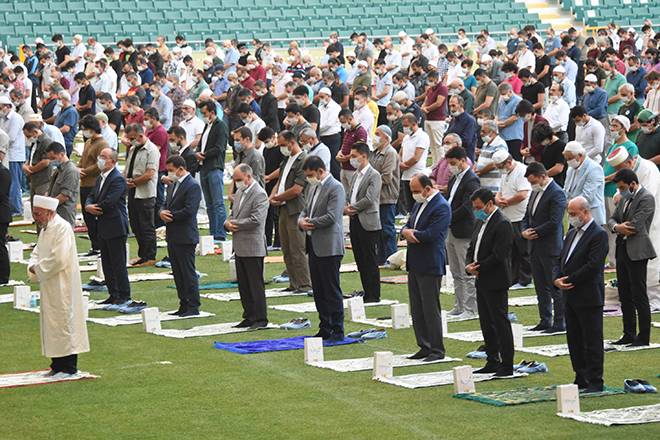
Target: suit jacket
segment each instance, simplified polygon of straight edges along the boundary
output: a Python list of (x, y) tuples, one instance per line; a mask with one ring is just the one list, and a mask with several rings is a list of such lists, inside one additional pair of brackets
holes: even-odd
[(191, 147), (187, 147), (182, 153), (180, 152), (181, 157), (185, 160), (188, 173), (189, 172), (194, 178), (198, 170), (200, 165), (195, 155), (195, 151)]
[(0, 223), (11, 223), (12, 219), (10, 206), (9, 195), (10, 188), (11, 184), (11, 176), (9, 170), (5, 166), (0, 163)]
[(376, 231), (381, 229), (379, 209), (381, 187), (382, 183), (380, 174), (374, 168), (370, 166), (367, 170), (357, 190), (356, 200), (356, 204), (350, 204), (359, 171), (355, 172), (350, 181), (350, 187), (348, 192), (347, 201), (357, 212), (358, 219), (363, 228), (367, 231)]
[(631, 260), (636, 261), (656, 258), (656, 253), (653, 244), (648, 234), (655, 212), (655, 201), (653, 195), (641, 186), (634, 195), (627, 210), (625, 200), (620, 200), (616, 208), (614, 213), (608, 221), (608, 225), (611, 231), (614, 226), (619, 223), (629, 222), (636, 228), (636, 234), (629, 236), (624, 240), (623, 236), (617, 236), (617, 246), (625, 242), (626, 250)]
[[(471, 201), (471, 196), (480, 186), (480, 180), (472, 170), (468, 169), (460, 181), (450, 205), (452, 211), (452, 215), (450, 228), (453, 235), (457, 238), (470, 238), (475, 225), (476, 220), (474, 216)], [(448, 183), (447, 198), (451, 193), (451, 191), (456, 181), (456, 176), (452, 176)]]
[(94, 188), (86, 200), (85, 205), (96, 204), (100, 207), (103, 213), (96, 217), (98, 234), (99, 238), (104, 239), (110, 239), (128, 236), (128, 215), (126, 205), (127, 184), (124, 178), (116, 167), (108, 174), (101, 188), (100, 185), (102, 178), (100, 174), (96, 179)]
[(214, 121), (210, 126), (206, 123), (200, 139), (200, 144), (206, 132), (209, 131), (207, 142), (205, 148), (201, 145), (198, 146), (198, 152), (204, 152), (206, 158), (201, 162), (200, 171), (207, 172), (216, 169), (224, 170), (225, 162), (225, 156), (228, 139), (228, 129), (226, 124), (220, 119), (216, 117)]
[(268, 197), (264, 189), (255, 181), (246, 194), (246, 188), (238, 189), (234, 195), (234, 201), (229, 219), (233, 223), (239, 226), (239, 231), (232, 233), (233, 249), (237, 257), (264, 257), (266, 253), (265, 224), (269, 206)]
[(473, 232), (466, 258), (466, 264), (470, 264), (476, 260), (479, 265), (479, 272), (475, 284), (477, 288), (483, 288), (487, 290), (508, 289), (511, 284), (512, 273), (511, 264), (511, 254), (513, 242), (513, 229), (508, 219), (502, 213), (498, 208), (492, 215), (484, 230), (477, 254), (475, 259), (475, 247), (482, 224), (478, 222)]
[(594, 219), (583, 233), (570, 256), (567, 256), (578, 230), (574, 228), (570, 229), (564, 240), (559, 265), (555, 267), (554, 279), (568, 276), (567, 282), (574, 285), (572, 289), (563, 291), (566, 304), (576, 307), (595, 307), (604, 305), (604, 264), (608, 251), (608, 238), (607, 233)]
[(606, 224), (605, 206), (604, 201), (604, 172), (602, 166), (589, 157), (587, 157), (579, 168), (575, 169), (568, 167), (564, 187), (566, 195), (569, 200), (575, 197), (580, 196), (585, 197), (589, 204), (592, 215), (598, 225), (602, 225)]
[(440, 276), (445, 275), (446, 257), (445, 242), (449, 226), (451, 222), (451, 208), (442, 194), (437, 193), (427, 204), (415, 224), (415, 220), (422, 204), (415, 203), (408, 221), (403, 229), (416, 229), (415, 236), (420, 243), (408, 243), (407, 248), (406, 266), (408, 271), (427, 275)]
[[(539, 238), (530, 241), (530, 252), (538, 252), (550, 256), (558, 256), (561, 251), (563, 235), (563, 218), (567, 203), (566, 197), (563, 190), (553, 180), (542, 193), (536, 194), (532, 191), (523, 222), (523, 230), (530, 228), (534, 229), (537, 233)], [(532, 215), (535, 197), (540, 197), (536, 209)]]
[[(308, 201), (299, 215), (299, 219), (309, 218), (309, 222), (316, 227), (308, 236), (315, 254), (319, 257), (340, 256), (344, 255), (343, 211), (345, 204), (345, 192), (342, 184), (330, 175), (323, 183), (315, 186), (308, 191)], [(312, 204), (316, 196), (316, 201), (312, 209)]]
[(267, 126), (274, 130), (275, 132), (279, 132), (280, 128), (279, 118), (278, 111), (278, 104), (277, 100), (273, 94), (268, 92), (259, 99), (259, 105), (261, 109), (261, 118)]
[[(196, 215), (201, 201), (201, 188), (192, 175), (188, 175), (185, 179), (177, 184), (168, 185), (165, 202), (161, 210), (169, 210), (173, 218), (172, 222), (166, 223), (166, 238), (168, 243), (174, 245), (193, 245), (199, 243), (199, 235)], [(174, 191), (175, 185), (177, 186), (175, 194)]]

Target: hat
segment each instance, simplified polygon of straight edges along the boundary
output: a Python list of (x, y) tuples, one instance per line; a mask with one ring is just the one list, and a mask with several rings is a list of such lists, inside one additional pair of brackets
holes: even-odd
[(103, 112), (98, 112), (97, 114), (96, 112), (95, 118), (99, 121), (103, 121), (104, 123), (108, 123), (109, 120), (107, 115)]
[(182, 106), (187, 107), (196, 108), (196, 105), (194, 101), (190, 99), (186, 99), (182, 104)]
[(427, 28), (424, 33), (424, 34), (429, 35), (434, 34), (434, 30), (431, 28)]
[(398, 35), (400, 37), (398, 38), (402, 38), (406, 36), (407, 36), (406, 32), (402, 31), (400, 31)]
[(651, 110), (647, 109), (643, 109), (637, 116), (638, 121), (643, 123), (648, 122), (653, 119), (657, 117), (658, 115), (653, 113)]
[(35, 44), (44, 44), (44, 40), (42, 38), (38, 37), (35, 40)]
[(634, 28), (631, 27), (627, 29), (627, 32), (630, 33), (634, 33), (636, 32)]
[(368, 63), (364, 60), (360, 60), (359, 62), (358, 60), (357, 66), (360, 67), (368, 67)]
[(318, 94), (324, 94), (329, 96), (333, 95), (332, 94), (331, 90), (327, 87), (322, 87), (318, 92)]
[(33, 207), (46, 209), (52, 211), (56, 211), (59, 204), (59, 200), (55, 198), (39, 195), (35, 195), (33, 199)]
[(580, 142), (576, 141), (571, 141), (566, 144), (563, 151), (566, 152), (574, 154), (584, 154), (586, 150), (585, 149), (584, 147)]
[(392, 133), (391, 128), (387, 125), (383, 125), (385, 124), (378, 126), (377, 129), (384, 133), (390, 139), (392, 139)]
[(41, 114), (35, 113), (34, 114), (30, 114), (25, 117), (25, 122), (43, 122), (43, 118), (42, 118)]
[(614, 150), (608, 155), (607, 160), (608, 164), (615, 168), (617, 166), (629, 159), (629, 154), (627, 150), (623, 147), (619, 147)]
[(4, 95), (0, 95), (0, 105), (12, 105), (12, 103), (8, 96)]
[(564, 66), (558, 65), (553, 70), (553, 72), (560, 73), (566, 73), (566, 70)]
[(585, 82), (589, 82), (598, 83), (598, 79), (596, 75), (594, 74), (589, 74), (584, 78)]
[(631, 125), (630, 121), (626, 116), (622, 115), (617, 115), (612, 118), (612, 119), (617, 121), (623, 126), (627, 133), (629, 130)]
[(457, 42), (458, 45), (465, 46), (469, 44), (470, 42), (468, 38), (466, 37), (459, 39)]
[(506, 161), (510, 156), (509, 152), (504, 150), (498, 150), (492, 155), (492, 159), (495, 164), (500, 164)]

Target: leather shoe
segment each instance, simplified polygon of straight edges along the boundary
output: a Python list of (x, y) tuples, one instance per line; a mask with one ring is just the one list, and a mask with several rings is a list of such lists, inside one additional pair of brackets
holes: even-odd
[(252, 324), (252, 322), (246, 319), (244, 319), (239, 323), (233, 326), (235, 328), (247, 328), (251, 326)]
[(634, 342), (634, 338), (629, 336), (623, 335), (619, 340), (611, 342), (612, 345), (626, 345), (631, 344)]
[(445, 358), (445, 355), (443, 354), (431, 354), (421, 360), (424, 362), (433, 362), (441, 360)]
[(494, 375), (494, 377), (506, 377), (513, 376), (514, 372), (512, 367), (502, 367), (498, 368)]
[(253, 322), (249, 327), (250, 331), (251, 330), (263, 329), (267, 327), (268, 323), (268, 321), (256, 321), (258, 322)]
[(318, 338), (327, 339), (330, 337), (330, 333), (323, 331), (319, 331), (312, 337)]
[(485, 374), (496, 373), (500, 368), (500, 364), (498, 363), (487, 363), (484, 367), (475, 371), (474, 370), (474, 374)]
[(548, 334), (564, 332), (565, 331), (565, 327), (557, 326), (553, 326), (541, 331), (544, 333)]
[(649, 341), (635, 340), (633, 342), (628, 345), (628, 347), (638, 347), (651, 345)]
[(376, 303), (380, 302), (380, 298), (364, 297), (363, 299), (363, 303)]
[(427, 358), (430, 354), (429, 352), (422, 350), (421, 350), (416, 353), (412, 355), (407, 357), (408, 359), (415, 360), (423, 359)]
[(180, 318), (181, 317), (198, 316), (200, 314), (198, 310), (186, 310), (179, 314)]
[(99, 304), (106, 305), (110, 304), (114, 304), (114, 300), (115, 301), (113, 297), (109, 297), (103, 301), (99, 302)]
[(551, 327), (549, 326), (551, 325), (541, 322), (534, 327), (529, 330), (531, 331), (542, 331), (547, 329)]
[(344, 334), (342, 333), (333, 333), (333, 334), (326, 338), (323, 339), (332, 342), (339, 342), (344, 340), (345, 338)]
[(602, 392), (604, 388), (603, 385), (598, 385), (590, 384), (585, 388), (583, 392), (586, 393), (593, 393)]

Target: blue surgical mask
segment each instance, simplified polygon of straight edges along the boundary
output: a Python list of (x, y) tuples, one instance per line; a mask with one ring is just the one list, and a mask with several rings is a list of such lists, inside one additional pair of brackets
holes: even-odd
[(235, 142), (234, 147), (235, 151), (239, 153), (243, 151), (244, 151), (245, 147), (244, 146), (241, 142)]
[(619, 191), (620, 195), (623, 200), (627, 200), (631, 199), (633, 195), (630, 189), (625, 189), (627, 190)]
[(488, 215), (483, 208), (479, 210), (474, 210), (473, 212), (476, 219), (483, 222), (488, 218)]
[(57, 160), (51, 160), (50, 163), (50, 165), (56, 168), (59, 168), (61, 164), (61, 161)]

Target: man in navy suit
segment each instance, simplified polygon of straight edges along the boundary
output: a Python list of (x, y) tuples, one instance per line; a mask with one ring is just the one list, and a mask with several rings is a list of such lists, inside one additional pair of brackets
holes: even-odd
[(445, 249), (445, 242), (451, 220), (451, 208), (443, 196), (434, 188), (433, 183), (427, 175), (416, 174), (410, 182), (410, 189), (415, 202), (408, 221), (402, 230), (401, 235), (407, 242), (407, 253), (408, 287), (414, 331), (420, 350), (409, 358), (430, 361), (440, 360), (445, 357), (442, 328), (441, 309), (439, 298), (441, 278), (445, 273), (446, 258)]
[(561, 187), (548, 176), (545, 168), (540, 162), (535, 162), (528, 165), (525, 176), (532, 186), (532, 191), (523, 222), (521, 236), (530, 243), (530, 262), (532, 270), (532, 275), (537, 295), (540, 321), (532, 330), (550, 333), (565, 331), (563, 298), (553, 283), (553, 274), (557, 267), (562, 245), (563, 229), (562, 220), (567, 203), (565, 194)]
[(198, 281), (195, 264), (195, 253), (199, 238), (196, 216), (201, 199), (201, 187), (187, 170), (185, 158), (178, 156), (170, 156), (166, 162), (168, 177), (173, 184), (168, 185), (165, 203), (159, 214), (166, 226), (166, 238), (168, 246), (168, 251), (180, 304), (178, 310), (172, 313), (181, 317), (198, 315), (200, 304)]
[(513, 228), (510, 222), (495, 204), (495, 196), (488, 188), (480, 188), (470, 197), (476, 218), (479, 222), (473, 233), (467, 254), (465, 272), (476, 277), (477, 302), (480, 324), (487, 352), (487, 364), (475, 373), (493, 373), (499, 377), (505, 377), (513, 374), (514, 347), (511, 326), (508, 316), (508, 291), (512, 276), (511, 257), (513, 242)]
[(96, 217), (101, 254), (101, 261), (106, 283), (110, 297), (101, 304), (115, 305), (128, 304), (131, 299), (131, 294), (127, 268), (126, 244), (128, 233), (128, 215), (126, 205), (127, 184), (125, 179), (116, 167), (118, 156), (117, 151), (105, 147), (100, 153), (97, 159), (97, 166), (102, 172), (97, 178), (94, 188), (85, 201), (85, 211)]
[(603, 391), (603, 363), (604, 359), (603, 340), (604, 263), (608, 250), (608, 234), (593, 218), (588, 200), (579, 195), (568, 203), (569, 222), (572, 227), (565, 237), (559, 263), (555, 273), (554, 285), (562, 291), (565, 300), (567, 341), (575, 377), (574, 383), (588, 392)]

